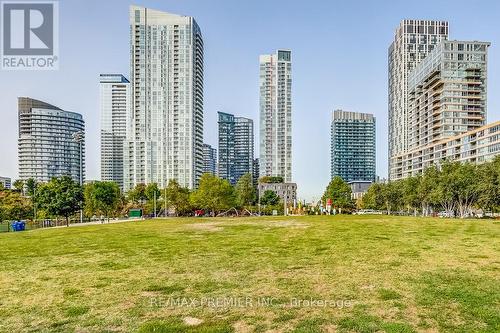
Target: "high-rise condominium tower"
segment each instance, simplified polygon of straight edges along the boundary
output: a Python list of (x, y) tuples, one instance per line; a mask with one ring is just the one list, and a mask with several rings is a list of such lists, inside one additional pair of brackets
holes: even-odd
[(124, 150), (124, 186), (126, 191), (140, 183), (157, 183), (161, 186), (165, 186), (171, 178), (177, 180), (181, 186), (195, 188), (203, 170), (203, 41), (201, 31), (194, 18), (167, 13), (131, 5), (130, 10), (131, 51), (131, 102), (130, 113), (127, 120), (127, 137)]
[(247, 173), (253, 174), (254, 144), (254, 139), (253, 120), (242, 117), (236, 117), (231, 114), (219, 112), (219, 152), (218, 175), (222, 178), (227, 179), (231, 184), (235, 184), (241, 176)]
[(204, 162), (203, 173), (209, 173), (213, 175), (217, 174), (216, 168), (217, 164), (217, 149), (208, 144), (203, 144), (203, 156)]
[(339, 110), (335, 110), (332, 115), (331, 130), (331, 177), (339, 176), (344, 180), (348, 182), (355, 181), (375, 181), (376, 163), (376, 142), (375, 117), (371, 114), (351, 112)]
[(100, 97), (101, 119), (101, 181), (115, 181), (123, 191), (123, 147), (126, 134), (126, 119), (129, 106), (130, 93), (129, 88), (129, 82), (122, 74), (100, 74)]
[(396, 155), (391, 158), (392, 169), (390, 171), (392, 181), (420, 174), (431, 165), (440, 165), (444, 160), (477, 163), (482, 163), (492, 159), (500, 150), (500, 126), (493, 124), (486, 125), (487, 101), (487, 53), (490, 43), (477, 41), (455, 41), (443, 40), (410, 74), (408, 80), (409, 128), (409, 148), (407, 152)]
[(260, 171), (260, 176), (282, 176), (286, 182), (292, 181), (292, 112), (291, 89), (292, 84), (291, 51), (285, 50), (278, 50), (274, 55), (260, 55)]
[(44, 102), (26, 97), (18, 97), (19, 132), (18, 144), (19, 160), (19, 178), (25, 180), (31, 178), (41, 182), (48, 182), (54, 177), (67, 175), (77, 182), (83, 181), (85, 172), (84, 120), (80, 114), (63, 110), (57, 107)]
[[(444, 39), (448, 39), (448, 22), (442, 21), (416, 20), (402, 20), (396, 31), (394, 40), (389, 48), (388, 57), (389, 75), (388, 86), (389, 144), (389, 170), (391, 170), (391, 157), (407, 151), (409, 144), (408, 136), (409, 130), (408, 81), (408, 77), (411, 71)], [(389, 171), (389, 176), (391, 179), (391, 171)]]
[(487, 103), (487, 50), (490, 43), (475, 41), (454, 41), (444, 40), (410, 73), (408, 80), (409, 132), (409, 146), (410, 150), (476, 129), (486, 124)]

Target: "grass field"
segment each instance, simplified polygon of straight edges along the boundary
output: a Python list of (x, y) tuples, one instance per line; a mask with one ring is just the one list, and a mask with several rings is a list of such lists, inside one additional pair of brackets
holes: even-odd
[(312, 217), (289, 217), (197, 219), (174, 219), (75, 227), (0, 234), (0, 332), (329, 332), (500, 332), (500, 223), (489, 220), (457, 220), (375, 216), (316, 216)]

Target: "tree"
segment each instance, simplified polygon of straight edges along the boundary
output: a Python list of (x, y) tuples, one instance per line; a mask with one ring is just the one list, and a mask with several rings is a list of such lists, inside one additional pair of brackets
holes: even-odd
[(472, 207), (476, 204), (480, 193), (478, 184), (480, 183), (476, 166), (470, 163), (460, 163), (455, 170), (454, 179), (455, 186), (454, 187), (458, 211), (461, 218), (463, 218), (471, 215), (472, 211)]
[(152, 201), (156, 198), (157, 199), (160, 197), (161, 193), (156, 183), (151, 183), (147, 185), (144, 192), (147, 199), (147, 200)]
[(146, 185), (141, 183), (135, 186), (135, 188), (128, 191), (127, 195), (128, 199), (134, 203), (139, 204), (144, 204), (147, 200), (148, 198), (146, 194)]
[(87, 184), (84, 191), (85, 203), (86, 210), (93, 215), (96, 212), (103, 214), (109, 222), (109, 216), (111, 212), (116, 211), (120, 203), (121, 195), (119, 186), (114, 182), (92, 182), (94, 183)]
[(251, 206), (255, 203), (256, 199), (256, 191), (253, 185), (253, 179), (251, 173), (247, 173), (241, 177), (236, 184), (235, 189), (236, 200), (239, 207)]
[(435, 165), (430, 165), (424, 172), (421, 180), (418, 185), (417, 191), (418, 199), (421, 203), (422, 215), (426, 216), (429, 215), (431, 208), (434, 208), (439, 202), (439, 190), (438, 186), (439, 180), (439, 171)]
[(24, 181), (20, 179), (19, 179), (15, 181), (14, 181), (13, 185), (16, 190), (21, 193), (23, 193), (24, 189)]
[(0, 191), (0, 221), (7, 220), (19, 220), (27, 217), (31, 215), (31, 204), (29, 199), (22, 196), (18, 191), (12, 191), (7, 190), (3, 191)]
[(280, 198), (274, 191), (270, 190), (266, 190), (263, 194), (260, 200), (260, 202), (262, 205), (266, 205), (273, 206), (279, 205), (280, 202)]
[(191, 193), (191, 201), (194, 206), (198, 208), (210, 211), (212, 216), (221, 211), (227, 210), (235, 205), (235, 199), (233, 187), (231, 185), (228, 181), (208, 173), (206, 173), (201, 176), (198, 189)]
[(368, 189), (366, 193), (363, 195), (362, 200), (362, 207), (365, 209), (381, 210), (384, 209), (384, 199), (382, 195), (382, 188), (383, 184), (379, 183), (373, 183)]
[(349, 185), (339, 176), (334, 176), (328, 185), (322, 197), (322, 201), (325, 202), (329, 199), (331, 199), (334, 207), (345, 209), (354, 209), (354, 203), (351, 197), (351, 189)]
[(31, 197), (35, 194), (38, 184), (33, 178), (29, 178), (26, 182), (26, 194)]
[(402, 200), (406, 208), (408, 213), (413, 210), (415, 217), (420, 204), (420, 200), (418, 191), (419, 185), (421, 181), (421, 175), (416, 177), (409, 177), (403, 180), (401, 184), (403, 188), (402, 187), (403, 196)]
[(390, 182), (382, 185), (382, 190), (381, 192), (384, 204), (387, 214), (391, 214), (391, 211), (398, 209), (402, 203), (402, 189), (401, 182)]
[(69, 226), (69, 217), (81, 209), (83, 198), (83, 192), (82, 187), (69, 176), (63, 176), (58, 178), (54, 178), (46, 184), (41, 185), (39, 190), (36, 195), (36, 199), (41, 208), (45, 209), (51, 215), (64, 217), (66, 221), (66, 225)]
[(450, 217), (455, 215), (455, 210), (457, 202), (456, 199), (456, 189), (457, 183), (455, 178), (457, 174), (456, 169), (460, 166), (460, 162), (451, 162), (445, 161), (441, 166), (441, 170), (439, 171), (439, 175), (437, 181), (436, 198), (439, 203), (441, 207), (446, 213)]
[(284, 178), (280, 176), (264, 176), (259, 179), (259, 183), (282, 183), (284, 182)]
[[(478, 182), (477, 180), (479, 194), (477, 202), (477, 205), (484, 210), (489, 209), (492, 213), (499, 204), (500, 192), (500, 167), (497, 171), (495, 162), (490, 163), (486, 163), (479, 165), (477, 170), (478, 174)], [(500, 158), (497, 160), (500, 161)]]
[(35, 221), (37, 217), (36, 206), (37, 205), (35, 196), (38, 186), (38, 184), (35, 179), (31, 178), (29, 178), (26, 182), (26, 195), (30, 197), (32, 202), (33, 208), (33, 218)]
[(176, 216), (187, 214), (191, 211), (190, 198), (190, 192), (188, 188), (181, 187), (176, 180), (170, 180), (165, 190), (165, 210), (174, 209)]

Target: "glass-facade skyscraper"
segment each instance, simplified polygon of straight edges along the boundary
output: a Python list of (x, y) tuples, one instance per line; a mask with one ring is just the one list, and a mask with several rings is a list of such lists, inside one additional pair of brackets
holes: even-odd
[(157, 183), (160, 187), (166, 186), (169, 180), (176, 179), (181, 186), (195, 188), (203, 171), (203, 40), (200, 28), (192, 17), (182, 16), (136, 6), (130, 6), (131, 58), (131, 106), (127, 121), (127, 136), (124, 149), (124, 182), (125, 192), (140, 183)]
[(292, 182), (292, 102), (291, 98), (292, 80), (292, 74), (291, 51), (287, 50), (278, 50), (275, 54), (260, 56), (260, 156), (259, 160), (260, 164), (260, 176), (279, 176), (284, 178), (285, 182)]
[[(85, 127), (82, 115), (74, 112), (65, 111), (53, 105), (27, 97), (18, 97), (19, 132), (18, 142), (19, 172), (19, 179), (26, 180), (31, 178), (40, 182), (49, 182), (53, 177), (69, 176), (78, 183), (85, 178), (85, 150), (84, 133)], [(75, 135), (81, 136), (82, 140), (76, 140)]]
[(335, 176), (340, 176), (345, 182), (358, 181), (375, 181), (376, 173), (376, 126), (375, 117), (371, 114), (335, 110), (332, 114), (331, 131), (331, 179)]
[(218, 112), (218, 117), (219, 135), (218, 133), (219, 140), (218, 173), (219, 177), (226, 179), (232, 184), (236, 183), (240, 177), (247, 173), (253, 174), (254, 158), (254, 135), (253, 120), (242, 117), (235, 117), (234, 115), (222, 112)]
[(101, 140), (101, 155), (100, 159), (101, 181), (112, 181), (117, 183), (122, 191), (123, 189), (123, 147), (126, 136), (126, 124), (127, 112), (129, 108), (130, 92), (129, 90), (130, 86), (129, 82), (122, 74), (100, 74), (100, 98), (101, 120), (101, 130), (100, 134)]

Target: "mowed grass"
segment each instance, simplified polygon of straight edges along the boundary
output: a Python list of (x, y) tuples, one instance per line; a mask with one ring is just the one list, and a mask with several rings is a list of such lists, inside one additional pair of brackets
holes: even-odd
[(461, 220), (376, 216), (315, 216), (311, 217), (219, 218), (211, 219), (170, 219), (53, 229), (0, 234), (0, 332), (467, 332), (500, 332), (500, 223), (490, 220)]

